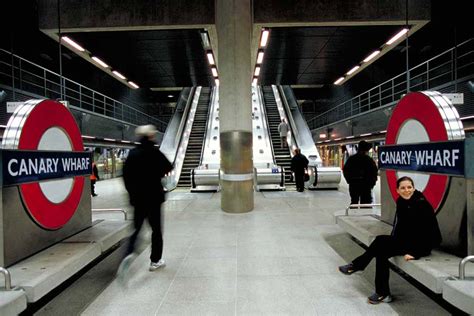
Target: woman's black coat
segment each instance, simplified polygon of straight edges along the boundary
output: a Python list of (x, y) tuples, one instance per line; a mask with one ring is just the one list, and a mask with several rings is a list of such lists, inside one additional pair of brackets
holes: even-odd
[(392, 235), (396, 241), (398, 241), (408, 253), (416, 258), (429, 255), (432, 249), (441, 243), (441, 235), (435, 213), (431, 205), (420, 191), (416, 190), (408, 201), (400, 196), (397, 201), (397, 207)]

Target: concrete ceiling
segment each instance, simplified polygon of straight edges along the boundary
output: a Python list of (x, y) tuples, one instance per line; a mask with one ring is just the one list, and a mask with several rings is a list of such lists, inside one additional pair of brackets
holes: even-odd
[[(94, 64), (90, 58), (95, 54), (112, 67), (105, 71), (112, 75), (110, 70), (116, 69), (142, 88), (149, 89), (154, 88), (161, 89), (197, 85), (210, 86), (214, 82), (201, 39), (200, 33), (205, 29), (209, 32), (212, 48), (218, 63), (217, 39), (214, 18), (214, 0), (201, 0), (193, 2), (178, 0), (172, 2), (140, 1), (128, 1), (129, 5), (112, 6), (107, 3), (89, 0), (80, 5), (71, 0), (62, 0), (60, 9), (53, 0), (40, 0), (38, 4), (41, 31), (58, 41), (57, 17), (59, 9), (61, 13), (61, 35), (68, 35), (88, 50), (81, 57)], [(356, 3), (342, 1), (302, 0), (290, 5), (284, 1), (264, 0), (254, 0), (254, 30), (252, 36), (252, 59), (255, 60), (261, 27), (272, 30), (259, 79), (260, 84), (285, 84), (307, 86), (332, 85), (335, 80), (380, 46), (405, 25), (405, 0), (391, 1), (364, 1)], [(409, 23), (411, 27), (410, 35), (427, 23), (430, 14), (423, 9), (430, 8), (430, 1), (421, 0), (415, 3), (409, 2), (411, 13)], [(392, 48), (386, 47), (379, 57)], [(368, 65), (363, 65), (360, 71)]]

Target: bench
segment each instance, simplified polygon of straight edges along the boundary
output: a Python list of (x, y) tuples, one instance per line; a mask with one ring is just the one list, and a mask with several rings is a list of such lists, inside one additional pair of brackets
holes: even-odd
[(25, 304), (36, 302), (103, 254), (116, 244), (131, 234), (133, 230), (133, 221), (114, 221), (97, 221), (89, 228), (28, 258), (7, 268), (8, 273), (11, 277), (11, 286), (13, 290), (6, 290), (10, 286), (0, 287), (0, 315), (15, 315), (27, 308)]
[[(456, 280), (459, 275), (459, 264), (462, 258), (434, 249), (430, 256), (423, 257), (418, 260), (405, 261), (403, 256), (391, 257), (390, 262), (404, 272), (415, 279), (435, 293), (442, 294), (445, 298), (445, 292), (448, 293), (445, 299), (455, 306), (467, 312), (474, 313), (474, 278), (467, 278), (463, 285), (461, 280)], [(367, 246), (374, 240), (376, 236), (382, 234), (389, 235), (392, 229), (392, 226), (379, 220), (370, 210), (365, 210), (365, 214), (348, 214), (347, 209), (346, 212), (339, 212), (335, 214), (336, 223), (355, 238)], [(466, 275), (474, 276), (474, 263), (466, 267)]]

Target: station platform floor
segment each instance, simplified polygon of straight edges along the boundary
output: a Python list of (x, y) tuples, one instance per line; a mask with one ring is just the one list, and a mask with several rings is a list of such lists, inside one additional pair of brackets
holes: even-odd
[[(290, 191), (254, 192), (255, 209), (244, 214), (229, 214), (220, 210), (220, 193), (191, 193), (184, 191), (174, 191), (167, 194), (167, 200), (164, 204), (164, 256), (166, 267), (149, 273), (149, 233), (145, 232), (142, 238), (144, 249), (131, 266), (126, 287), (113, 276), (81, 310), (81, 315), (442, 315), (452, 314), (444, 306), (418, 286), (392, 271), (390, 283), (394, 301), (389, 304), (369, 305), (366, 298), (374, 292), (374, 262), (363, 272), (348, 276), (341, 274), (337, 268), (363, 252), (363, 248), (336, 224), (333, 216), (336, 211), (344, 210), (350, 202), (347, 187), (342, 179), (340, 190), (321, 190), (300, 192)], [(121, 208), (132, 211), (121, 178), (97, 182), (96, 188), (98, 195), (92, 199), (93, 208)], [(123, 213), (98, 213), (93, 217), (123, 219)], [(376, 202), (380, 194), (378, 186), (375, 191)], [(63, 304), (74, 304), (70, 300)]]

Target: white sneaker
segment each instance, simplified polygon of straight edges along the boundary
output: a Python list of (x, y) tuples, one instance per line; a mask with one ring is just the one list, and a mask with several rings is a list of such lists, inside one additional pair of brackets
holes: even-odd
[(164, 260), (162, 259), (160, 259), (157, 263), (151, 262), (149, 269), (149, 271), (154, 271), (160, 268), (165, 266), (166, 265)]

